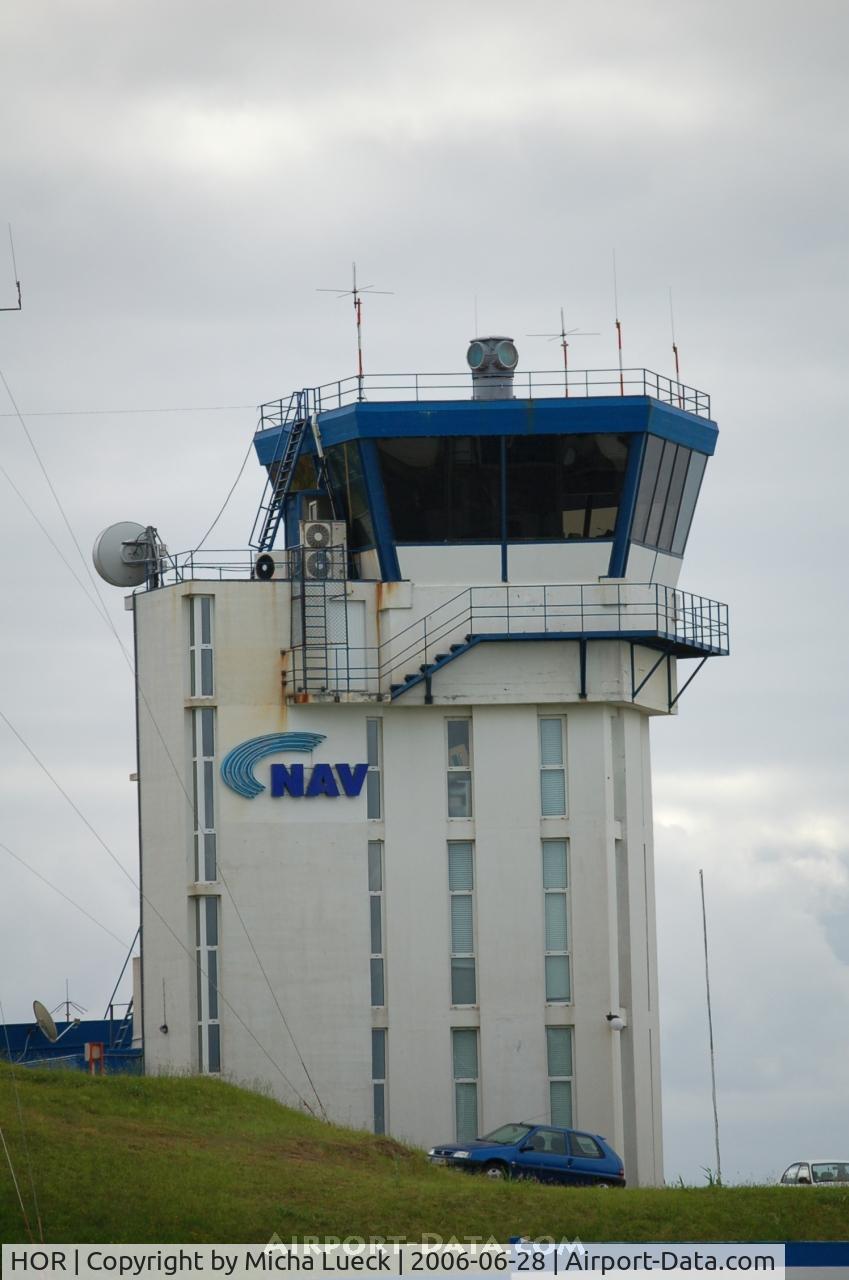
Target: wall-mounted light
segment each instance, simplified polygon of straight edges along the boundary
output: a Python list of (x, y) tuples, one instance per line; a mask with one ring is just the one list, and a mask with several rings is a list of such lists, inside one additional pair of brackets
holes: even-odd
[(606, 1020), (609, 1026), (612, 1031), (622, 1031), (626, 1025), (621, 1015), (610, 1012), (606, 1016)]

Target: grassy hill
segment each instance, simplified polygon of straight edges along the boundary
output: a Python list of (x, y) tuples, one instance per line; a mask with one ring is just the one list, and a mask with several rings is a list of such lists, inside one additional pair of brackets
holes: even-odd
[[(388, 1139), (330, 1126), (280, 1106), (272, 1100), (210, 1078), (92, 1078), (76, 1073), (18, 1071), (21, 1106), (45, 1238), (52, 1242), (265, 1242), (275, 1233), (284, 1240), (305, 1235), (421, 1238), (426, 1232), (448, 1237), (527, 1235), (602, 1241), (846, 1239), (849, 1216), (849, 1192), (771, 1187), (598, 1190), (499, 1183), (429, 1166), (422, 1153)], [(0, 1121), (28, 1210), (32, 1197), (11, 1072), (0, 1066)], [(0, 1240), (26, 1241), (26, 1232), (6, 1160), (0, 1150)]]

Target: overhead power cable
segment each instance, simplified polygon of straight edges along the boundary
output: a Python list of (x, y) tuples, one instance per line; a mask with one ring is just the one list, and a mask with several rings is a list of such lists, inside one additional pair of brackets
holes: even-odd
[[(135, 678), (135, 684), (140, 697), (143, 702), (162, 745), (170, 765), (177, 779), (191, 812), (193, 812), (193, 801), (184, 784), (179, 770), (169, 750), (146, 695), (131, 660), (110, 616), (105, 602), (78, 541), (56, 490), (51, 481), (44, 463), (40, 455), (30, 432), (18, 407), (4, 374), (0, 368), (0, 378), (6, 390), (22, 428), (24, 432), (54, 500), (85, 569), (87, 575), (93, 587), (102, 612), (102, 616), (117, 642), (131, 672)], [(323, 1104), (289, 1025), (282, 1010), (279, 1000), (257, 951), (252, 937), (249, 931), (230, 887), (224, 875), (220, 860), (217, 867), (219, 879), (224, 886), (230, 899), (260, 971), (275, 1005), (284, 1027), (292, 1043), (301, 1066), (318, 1103), (320, 1109), (326, 1118), (327, 1114)], [(250, 444), (240, 470), (239, 475), (213, 524), (217, 521), (227, 504), (245, 467), (250, 451)], [(83, 585), (68, 563), (64, 556), (62, 556), (63, 561), (71, 571), (76, 582), (85, 590)], [(298, 1097), (312, 1110), (288, 1079), (284, 1076), (290, 1086)], [(264, 1047), (263, 1050), (274, 1064), (277, 1070), (283, 1074), (281, 1069)], [(86, 822), (94, 834), (94, 830), (77, 808), (78, 815)], [(160, 915), (149, 899), (145, 898), (153, 911)], [(115, 859), (125, 874), (130, 875), (122, 865)], [(0, 710), (0, 715), (9, 725), (10, 723)], [(181, 942), (180, 944), (189, 956), (188, 950)], [(38, 521), (40, 528), (46, 532), (43, 525)], [(25, 746), (24, 739), (17, 735)], [(176, 938), (169, 926), (167, 926), (172, 935)], [(105, 843), (104, 847), (111, 853)], [(239, 1018), (240, 1023), (244, 1026), (241, 1018)], [(86, 590), (85, 595), (90, 599)], [(61, 792), (68, 798), (67, 793)], [(30, 511), (29, 505), (25, 504)], [(52, 775), (48, 774), (52, 779)]]
[(191, 554), (195, 554), (201, 549), (223, 514), (241, 479), (253, 448), (254, 439), (252, 435), (237, 475), (221, 507), (210, 525)]
[[(256, 405), (213, 405), (209, 406), (180, 406), (140, 408), (130, 407), (97, 409), (40, 411), (26, 411), (27, 418), (42, 417), (69, 417), (131, 415), (150, 415), (180, 413), (210, 412), (256, 410)], [(17, 417), (17, 413), (0, 413), (0, 418)]]
[[(9, 1067), (13, 1083), (22, 1142), (26, 1159), (39, 1240), (44, 1242), (44, 1233), (36, 1188), (31, 1154), (25, 1126), (19, 1088), (9, 1038), (8, 1027), (2, 1002), (0, 1000), (0, 1018), (4, 1028), (6, 1048), (9, 1060)], [(18, 1192), (20, 1200), (20, 1190), (18, 1186)]]
[(200, 961), (177, 934), (163, 914), (143, 891), (141, 887), (62, 785), (0, 707), (0, 718), (52, 784), (64, 798), (109, 857), (128, 880), (165, 929), (192, 963), (196, 962), (199, 972), (212, 984), (221, 1000), (246, 1032), (271, 1063), (294, 1094), (312, 1114), (312, 1108), (270, 1053), (244, 1021), (215, 982), (201, 965)]
[(17, 1197), (21, 1210), (27, 1233), (31, 1242), (34, 1242), (34, 1238), (28, 1215), (25, 1207), (18, 1180), (2, 1126), (0, 1124), (0, 1142), (2, 1144)]
[(65, 900), (70, 905), (105, 932), (123, 948), (127, 947), (126, 942), (61, 889), (54, 883), (28, 863), (5, 844), (0, 841), (0, 849), (17, 862), (35, 877)]

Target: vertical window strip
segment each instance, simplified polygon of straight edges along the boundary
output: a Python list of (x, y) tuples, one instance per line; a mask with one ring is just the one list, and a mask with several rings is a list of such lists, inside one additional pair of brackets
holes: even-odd
[(195, 899), (196, 923), (196, 968), (198, 1035), (198, 1070), (205, 1074), (218, 1074), (221, 1069), (219, 1002), (220, 968), (219, 959), (220, 934), (219, 919), (219, 899), (215, 896), (205, 896)]
[(447, 798), (449, 818), (471, 818), (473, 814), (472, 785), (472, 723), (470, 718), (451, 718), (446, 721), (447, 745)]
[(192, 771), (192, 782), (194, 830), (195, 880), (199, 882), (209, 882), (217, 880), (217, 859), (215, 801), (216, 711), (211, 707), (191, 709)]
[(382, 730), (382, 720), (378, 718), (367, 718), (366, 722), (368, 771), (366, 781), (367, 807), (367, 819), (378, 820), (382, 818), (382, 757), (383, 753)]
[(384, 847), (382, 841), (368, 841), (368, 874), (370, 917), (370, 982), (372, 1007), (383, 1007), (385, 1003), (385, 995), (384, 896), (383, 892), (384, 878)]
[(469, 841), (448, 841), (449, 897), (451, 937), (451, 1005), (473, 1005), (477, 1004), (474, 915), (474, 844)]
[(707, 456), (694, 452), (691, 456), (676, 523), (675, 531), (671, 545), (671, 554), (680, 555), (684, 552), (707, 461)]
[(540, 799), (542, 816), (565, 816), (567, 812), (567, 796), (564, 746), (565, 738), (565, 717), (539, 717), (540, 763)]
[(479, 1128), (478, 1105), (479, 1061), (478, 1046), (478, 1033), (476, 1029), (452, 1029), (452, 1060), (455, 1098), (455, 1128), (457, 1141), (461, 1142), (471, 1140), (478, 1136)]
[(189, 600), (189, 655), (190, 697), (212, 697), (214, 692), (213, 615), (213, 596), (191, 596)]
[(571, 1027), (546, 1027), (547, 1047), (547, 1063), (549, 1082), (550, 1106), (550, 1123), (561, 1127), (573, 1127), (573, 1032)]
[(569, 937), (568, 842), (564, 839), (542, 840), (545, 944), (545, 997), (547, 1003), (571, 1003), (571, 966)]
[(374, 1131), (377, 1135), (387, 1133), (387, 1094), (386, 1071), (387, 1047), (387, 1031), (383, 1028), (372, 1028), (372, 1078)]

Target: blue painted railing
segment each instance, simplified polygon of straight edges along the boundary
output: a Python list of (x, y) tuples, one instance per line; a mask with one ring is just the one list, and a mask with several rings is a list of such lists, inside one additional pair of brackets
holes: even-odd
[[(513, 394), (516, 399), (582, 398), (597, 396), (647, 396), (703, 418), (710, 419), (710, 395), (666, 376), (643, 368), (615, 369), (517, 371), (514, 375)], [(367, 374), (360, 378), (354, 375), (294, 393), (302, 397), (303, 411), (322, 413), (361, 401), (428, 401), (470, 399), (472, 389), (471, 372)], [(292, 396), (270, 401), (260, 406), (259, 431), (289, 425)]]

